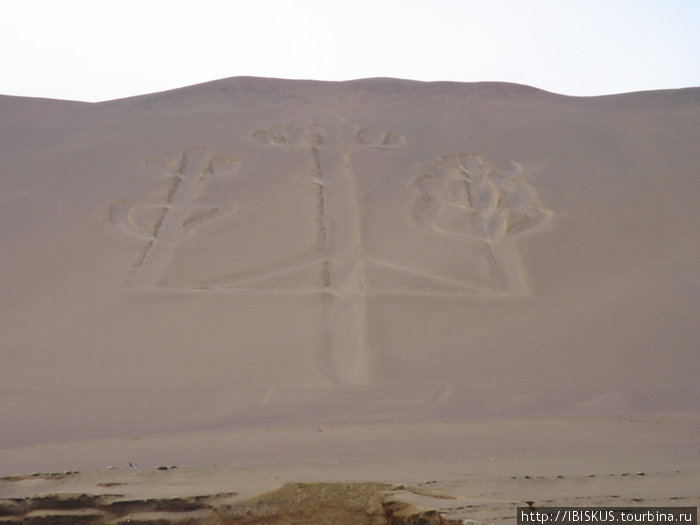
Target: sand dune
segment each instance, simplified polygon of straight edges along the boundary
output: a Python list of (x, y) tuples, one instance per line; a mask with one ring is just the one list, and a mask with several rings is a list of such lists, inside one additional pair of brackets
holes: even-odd
[[(376, 78), (342, 83), (234, 78), (162, 93), (95, 104), (0, 96), (0, 352), (0, 473), (93, 468), (130, 462), (196, 464), (371, 457), (489, 456), (492, 448), (521, 455), (589, 451), (589, 427), (597, 445), (615, 452), (697, 452), (698, 403), (699, 211), (700, 88), (581, 98), (556, 95), (525, 86), (495, 83), (428, 83)], [(314, 449), (315, 432), (332, 428), (333, 439)], [(526, 442), (508, 429), (525, 429)]]

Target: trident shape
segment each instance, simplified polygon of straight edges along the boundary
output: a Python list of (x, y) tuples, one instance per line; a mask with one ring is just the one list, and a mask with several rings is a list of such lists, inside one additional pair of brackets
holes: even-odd
[[(410, 206), (419, 227), (432, 230), (432, 235), (467, 243), (479, 253), (488, 254), (487, 283), (456, 280), (407, 266), (402, 260), (389, 264), (366, 253), (363, 247), (361, 215), (363, 201), (361, 177), (353, 168), (353, 153), (360, 150), (387, 152), (400, 149), (405, 141), (402, 134), (356, 126), (343, 121), (327, 126), (335, 131), (327, 133), (320, 125), (287, 124), (254, 132), (251, 137), (259, 143), (291, 152), (305, 151), (310, 167), (305, 179), (315, 193), (315, 240), (310, 249), (285, 262), (314, 276), (310, 284), (295, 287), (296, 292), (320, 294), (320, 323), (317, 361), (330, 379), (337, 384), (360, 385), (370, 382), (371, 354), (366, 335), (367, 315), (368, 265), (380, 265), (389, 270), (462, 286), (475, 292), (492, 293), (528, 293), (531, 288), (526, 269), (513, 238), (544, 226), (552, 214), (538, 199), (521, 165), (515, 162), (490, 162), (475, 154), (443, 155), (424, 167), (423, 173), (412, 180), (412, 187), (418, 193)], [(162, 197), (149, 201), (121, 201), (110, 206), (111, 221), (146, 241), (132, 269), (133, 284), (139, 289), (179, 285), (167, 280), (166, 270), (178, 245), (196, 228), (235, 210), (235, 206), (220, 205), (204, 199), (203, 189), (211, 178), (228, 176), (236, 170), (239, 162), (233, 157), (218, 157), (207, 147), (190, 147), (177, 158), (153, 157), (146, 162), (149, 175), (163, 184)], [(207, 289), (212, 282), (220, 289), (275, 289), (278, 272), (257, 266), (244, 274), (239, 272), (189, 283), (197, 289)]]
[(312, 165), (307, 181), (315, 188), (317, 197), (316, 222), (318, 256), (322, 261), (319, 279), (321, 284), (322, 324), (318, 361), (334, 382), (342, 384), (366, 384), (369, 380), (370, 359), (366, 338), (366, 279), (362, 248), (360, 213), (360, 198), (356, 176), (351, 167), (352, 153), (355, 148), (371, 148), (379, 150), (392, 150), (403, 146), (403, 135), (344, 124), (339, 134), (327, 136), (320, 130), (291, 123), (252, 133), (257, 141), (274, 146), (306, 148)]

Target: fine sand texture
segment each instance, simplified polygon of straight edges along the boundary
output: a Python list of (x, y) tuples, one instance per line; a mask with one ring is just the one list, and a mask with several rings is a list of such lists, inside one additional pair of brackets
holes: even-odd
[[(0, 475), (123, 467), (129, 465), (243, 465), (378, 461), (450, 461), (634, 455), (638, 471), (646, 470), (643, 458), (671, 453), (696, 458), (700, 448), (700, 352), (700, 243), (700, 87), (579, 99), (508, 83), (426, 83), (392, 79), (322, 82), (236, 77), (167, 92), (95, 104), (0, 95)], [(326, 481), (404, 482), (396, 465), (386, 474), (341, 481), (340, 467)], [(671, 460), (657, 471), (669, 476), (677, 470)]]

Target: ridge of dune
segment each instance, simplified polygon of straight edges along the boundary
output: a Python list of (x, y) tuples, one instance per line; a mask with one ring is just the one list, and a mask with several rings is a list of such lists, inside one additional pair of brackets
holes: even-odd
[(197, 94), (209, 96), (225, 93), (241, 95), (253, 91), (260, 93), (273, 93), (275, 89), (281, 87), (290, 92), (301, 90), (315, 91), (362, 88), (377, 93), (409, 94), (418, 91), (455, 96), (466, 96), (476, 94), (505, 97), (519, 95), (543, 95), (552, 99), (557, 98), (576, 100), (603, 100), (618, 101), (623, 98), (644, 103), (651, 101), (656, 97), (672, 95), (677, 100), (683, 100), (695, 105), (698, 101), (700, 87), (694, 87), (648, 90), (601, 95), (577, 96), (551, 92), (531, 85), (502, 81), (489, 81), (461, 82), (445, 80), (426, 81), (389, 77), (372, 77), (338, 81), (303, 79), (288, 79), (269, 77), (236, 76), (213, 80), (155, 92), (93, 102), (45, 97), (32, 97), (0, 94), (0, 101), (10, 102), (16, 107), (43, 101), (47, 103), (57, 103), (65, 105), (112, 105), (131, 101), (164, 98), (183, 95), (190, 96)]

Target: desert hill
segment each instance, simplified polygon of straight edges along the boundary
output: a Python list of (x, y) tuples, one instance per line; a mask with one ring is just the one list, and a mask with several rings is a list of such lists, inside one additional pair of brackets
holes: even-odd
[[(127, 461), (123, 440), (147, 436), (228, 435), (255, 429), (480, 421), (638, 417), (697, 418), (700, 325), (697, 320), (699, 301), (700, 88), (581, 98), (563, 96), (520, 85), (487, 82), (471, 84), (374, 79), (335, 83), (237, 77), (155, 94), (93, 104), (0, 96), (0, 370), (1, 470), (18, 471), (48, 457), (61, 469), (60, 446), (72, 442), (70, 462), (76, 461), (80, 443), (110, 442), (103, 457), (84, 460), (88, 467)], [(229, 453), (222, 447), (183, 456), (192, 461), (226, 461)], [(693, 434), (680, 431), (673, 447), (692, 446)]]

